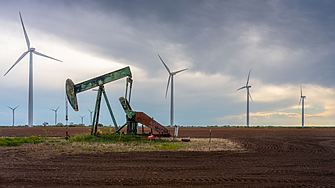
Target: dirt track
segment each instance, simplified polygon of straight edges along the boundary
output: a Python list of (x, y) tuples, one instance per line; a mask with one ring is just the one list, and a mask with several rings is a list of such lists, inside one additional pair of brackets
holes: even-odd
[[(231, 187), (335, 187), (335, 129), (263, 129), (229, 128), (212, 128), (212, 137), (227, 138), (240, 143), (248, 150), (244, 152), (136, 152), (117, 153), (113, 152), (88, 154), (55, 154), (48, 158), (36, 158), (26, 155), (25, 151), (15, 151), (1, 150), (0, 157), (0, 186), (15, 186), (19, 187), (26, 186), (40, 187), (79, 186), (106, 186), (171, 187), (221, 187), (225, 186)], [(43, 135), (43, 131), (38, 128), (16, 128), (13, 133), (10, 128), (1, 128), (0, 136), (17, 136), (30, 135), (33, 131), (37, 135)], [(180, 128), (180, 137), (205, 138), (209, 136), (209, 128)], [(52, 127), (50, 136), (65, 136), (65, 128), (58, 129)], [(83, 131), (88, 133), (88, 128), (73, 128), (68, 130), (72, 135)]]

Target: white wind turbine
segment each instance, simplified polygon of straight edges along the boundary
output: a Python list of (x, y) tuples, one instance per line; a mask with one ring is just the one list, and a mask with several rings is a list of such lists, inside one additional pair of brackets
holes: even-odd
[(81, 116), (79, 115), (81, 118), (81, 124), (84, 125), (83, 120), (85, 116)]
[(27, 51), (23, 53), (15, 63), (10, 68), (4, 75), (5, 76), (16, 64), (30, 52), (30, 56), (29, 73), (29, 91), (28, 110), (28, 123), (29, 127), (32, 127), (33, 125), (33, 53), (37, 55), (52, 59), (58, 61), (63, 62), (59, 60), (48, 56), (43, 54), (36, 51), (35, 52), (35, 48), (31, 47), (30, 46), (30, 42), (22, 20), (21, 14), (19, 11), (20, 18), (24, 33), (28, 49)]
[(54, 109), (49, 109), (55, 112), (55, 125), (57, 125), (57, 112), (60, 106), (58, 108)]
[(13, 111), (13, 127), (14, 125), (14, 113), (15, 109), (20, 105), (17, 106), (14, 108), (7, 106), (9, 108)]
[(159, 55), (160, 54), (157, 54), (160, 59), (167, 70), (169, 74), (168, 82), (167, 85), (165, 98), (166, 98), (169, 85), (171, 79), (171, 102), (170, 106), (171, 104), (170, 111), (170, 126), (175, 128), (174, 129), (174, 137), (178, 135), (176, 127), (174, 127), (174, 101), (173, 100), (174, 95), (173, 92), (173, 76), (176, 75), (176, 74), (181, 72), (187, 70), (187, 69), (188, 68), (184, 69), (178, 71), (172, 72), (170, 70)]
[(88, 109), (88, 110), (90, 113), (90, 120), (92, 126), (92, 115), (93, 111), (92, 111)]
[(252, 101), (251, 93), (250, 95), (249, 88), (251, 88), (250, 84), (249, 86), (248, 84), (250, 76), (251, 69), (250, 69), (246, 84), (246, 85), (238, 89), (237, 90), (237, 91), (245, 88), (247, 89), (247, 127), (249, 127), (249, 96)]
[(304, 127), (304, 101), (306, 97), (307, 96), (303, 96), (302, 93), (302, 86), (300, 86), (301, 94), (300, 100), (299, 103), (299, 107), (301, 103), (302, 105), (302, 127)]

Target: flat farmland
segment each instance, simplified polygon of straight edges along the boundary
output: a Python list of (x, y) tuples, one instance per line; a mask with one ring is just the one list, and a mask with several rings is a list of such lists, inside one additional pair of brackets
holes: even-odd
[[(241, 145), (245, 149), (236, 151), (168, 151), (122, 152), (62, 153), (51, 154), (46, 157), (35, 156), (26, 150), (13, 147), (0, 149), (0, 187), (79, 187), (83, 186), (100, 187), (213, 187), (333, 187), (335, 183), (335, 129), (289, 128), (179, 128), (179, 136), (192, 138), (200, 138), (209, 139), (210, 129), (212, 138), (221, 138), (228, 139)], [(56, 137), (65, 136), (65, 128), (42, 127), (26, 128), (21, 127), (11, 128), (1, 128), (0, 136), (25, 136), (36, 135)], [(90, 132), (89, 126), (82, 128), (69, 128), (70, 135)]]

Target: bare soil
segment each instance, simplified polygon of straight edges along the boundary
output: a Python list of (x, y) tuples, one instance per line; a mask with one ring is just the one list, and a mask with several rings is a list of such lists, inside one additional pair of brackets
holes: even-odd
[[(57, 153), (45, 156), (34, 155), (33, 150), (14, 148), (0, 150), (0, 187), (77, 187), (81, 186), (102, 187), (223, 187), (335, 187), (335, 129), (321, 129), (271, 128), (179, 128), (179, 137), (190, 137), (191, 141), (195, 138), (209, 138), (209, 130), (211, 129), (212, 138), (221, 138), (230, 140), (240, 144), (245, 150), (217, 151), (185, 151), (113, 152), (69, 153)], [(18, 128), (1, 128), (0, 136), (23, 136), (38, 135), (45, 136), (46, 130), (49, 136), (58, 137), (65, 136), (65, 128), (52, 128), (46, 127)], [(90, 132), (89, 127), (83, 128), (69, 128), (69, 135)]]

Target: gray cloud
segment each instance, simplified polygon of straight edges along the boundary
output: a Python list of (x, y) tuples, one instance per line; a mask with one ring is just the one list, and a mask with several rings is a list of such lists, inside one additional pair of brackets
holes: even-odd
[[(250, 68), (258, 70), (255, 76), (265, 82), (285, 83), (296, 82), (311, 82), (323, 85), (333, 85), (331, 81), (332, 75), (328, 72), (332, 65), (333, 54), (331, 50), (334, 45), (334, 31), (333, 1), (318, 2), (312, 1), (244, 1), (99, 1), (95, 2), (87, 1), (83, 3), (62, 1), (55, 4), (52, 0), (43, 6), (48, 7), (53, 7), (51, 17), (45, 18), (40, 22), (39, 28), (68, 40), (82, 50), (111, 59), (121, 60), (129, 64), (141, 67), (149, 71), (158, 68), (156, 53), (162, 53), (164, 58), (168, 60), (176, 56), (191, 63), (192, 70), (212, 74), (217, 73), (241, 76)], [(283, 56), (276, 60), (274, 53)], [(173, 59), (173, 63), (179, 60)]]

